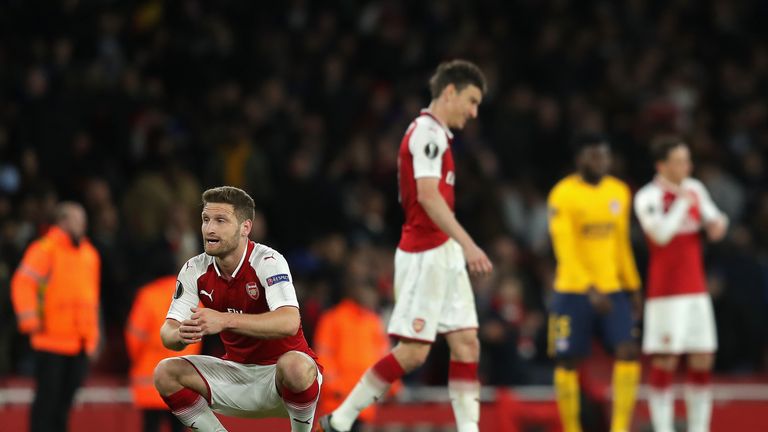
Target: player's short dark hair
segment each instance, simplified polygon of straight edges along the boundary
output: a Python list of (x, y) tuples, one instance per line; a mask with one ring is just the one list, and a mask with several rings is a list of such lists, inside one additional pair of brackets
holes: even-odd
[(487, 91), (487, 86), (485, 76), (478, 66), (471, 62), (464, 60), (457, 59), (452, 61), (444, 62), (439, 65), (429, 81), (430, 90), (432, 99), (437, 99), (445, 88), (452, 83), (458, 92), (470, 85), (475, 85), (483, 94)]
[(255, 217), (255, 202), (246, 192), (238, 188), (230, 186), (221, 186), (206, 190), (202, 195), (203, 205), (210, 203), (223, 203), (232, 205), (236, 216), (240, 223), (246, 220), (253, 220)]
[(609, 145), (609, 140), (607, 136), (601, 133), (590, 131), (583, 131), (575, 134), (571, 139), (570, 145), (574, 154), (578, 155), (586, 148), (599, 145)]
[(652, 139), (650, 146), (650, 151), (654, 162), (661, 162), (667, 160), (671, 151), (680, 146), (686, 146), (685, 141), (680, 136), (669, 134), (664, 135), (660, 135)]

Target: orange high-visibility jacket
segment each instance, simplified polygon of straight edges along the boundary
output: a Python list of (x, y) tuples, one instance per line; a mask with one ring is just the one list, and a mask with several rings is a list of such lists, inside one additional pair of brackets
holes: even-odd
[[(348, 299), (327, 311), (319, 318), (314, 339), (314, 348), (324, 369), (323, 385), (319, 408), (319, 413), (329, 413), (339, 406), (344, 399), (351, 391), (365, 371), (376, 363), (391, 348), (381, 318), (374, 312)], [(375, 417), (375, 404), (360, 412), (359, 419), (369, 422)]]
[(33, 349), (65, 355), (76, 355), (84, 349), (89, 355), (95, 352), (99, 338), (99, 305), (100, 259), (97, 251), (86, 238), (82, 239), (76, 247), (70, 236), (60, 228), (54, 226), (42, 237), (29, 246), (11, 281), (11, 296), (20, 331), (31, 334), (31, 344)]
[(125, 337), (128, 354), (131, 362), (130, 371), (132, 393), (135, 405), (144, 409), (168, 409), (153, 385), (153, 372), (158, 363), (163, 359), (176, 356), (199, 354), (201, 350), (201, 343), (189, 345), (182, 351), (172, 351), (163, 346), (160, 336), (160, 329), (165, 321), (170, 302), (176, 287), (176, 276), (166, 276), (155, 280), (140, 288), (133, 304), (125, 329)]

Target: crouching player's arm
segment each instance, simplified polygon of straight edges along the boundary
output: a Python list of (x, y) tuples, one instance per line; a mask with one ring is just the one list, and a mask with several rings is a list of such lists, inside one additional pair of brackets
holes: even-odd
[(178, 351), (182, 351), (187, 345), (199, 342), (201, 341), (201, 336), (197, 336), (193, 333), (189, 332), (188, 326), (182, 330), (182, 323), (174, 319), (167, 318), (160, 330), (160, 334), (163, 345), (170, 350)]
[(200, 342), (203, 336), (217, 334), (225, 330), (243, 335), (261, 339), (274, 339), (296, 335), (300, 325), (300, 317), (298, 308), (290, 306), (284, 306), (272, 311), (260, 314), (249, 314), (222, 312), (207, 308), (191, 308), (192, 314), (190, 318), (180, 323), (174, 320), (167, 320), (160, 332), (165, 345), (170, 349), (182, 349), (187, 344)]

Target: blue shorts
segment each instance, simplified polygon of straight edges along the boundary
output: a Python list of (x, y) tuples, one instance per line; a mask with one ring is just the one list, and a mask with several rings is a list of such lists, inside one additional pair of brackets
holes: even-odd
[(615, 352), (616, 347), (622, 343), (634, 341), (633, 330), (635, 324), (632, 317), (631, 302), (627, 292), (619, 292), (608, 294), (612, 304), (611, 311), (604, 315), (595, 311), (586, 294), (556, 293), (553, 296), (550, 309), (548, 336), (548, 347), (550, 356), (557, 358), (583, 358), (589, 355), (593, 336), (598, 335), (608, 351)]

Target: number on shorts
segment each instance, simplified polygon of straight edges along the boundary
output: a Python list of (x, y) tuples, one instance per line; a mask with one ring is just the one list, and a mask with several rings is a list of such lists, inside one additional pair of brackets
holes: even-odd
[(570, 316), (566, 315), (562, 315), (550, 314), (549, 318), (548, 339), (548, 354), (554, 358), (558, 344), (566, 343), (571, 334)]

